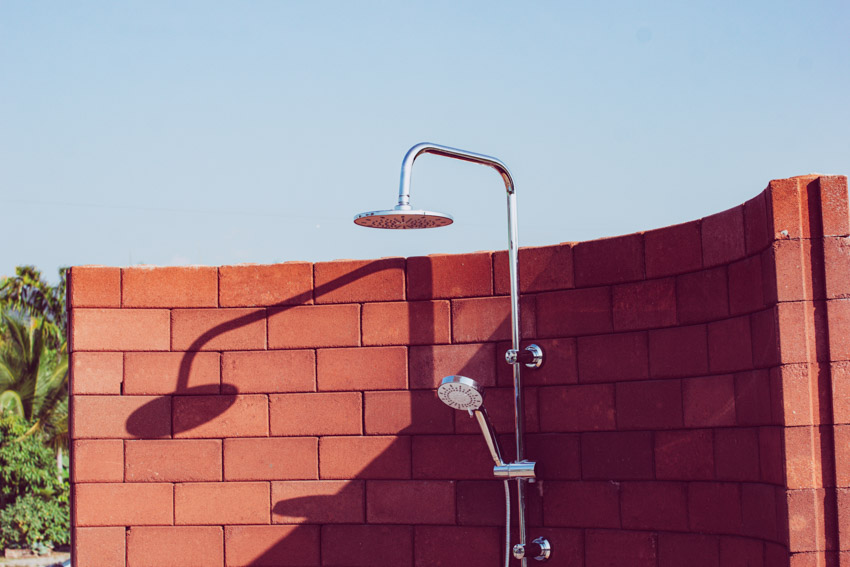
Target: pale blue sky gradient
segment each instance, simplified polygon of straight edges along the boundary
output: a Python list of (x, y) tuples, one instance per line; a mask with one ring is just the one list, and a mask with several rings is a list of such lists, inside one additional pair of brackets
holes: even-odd
[(430, 141), (496, 156), (509, 164), (517, 185), (520, 245), (539, 245), (621, 234), (690, 220), (735, 206), (761, 191), (770, 179), (814, 172), (850, 173), (850, 2), (825, 2), (284, 2), (141, 1), (109, 2), (0, 0), (0, 190), (4, 239), (0, 252), (0, 275), (11, 275), (16, 264), (35, 264), (54, 279), (58, 265), (207, 264), (401, 256), (506, 248), (504, 189), (494, 170), (427, 155), (414, 168), (412, 205), (454, 214), (454, 226), (430, 231), (375, 231), (353, 225), (353, 214), (395, 205), (401, 157), (415, 142)]

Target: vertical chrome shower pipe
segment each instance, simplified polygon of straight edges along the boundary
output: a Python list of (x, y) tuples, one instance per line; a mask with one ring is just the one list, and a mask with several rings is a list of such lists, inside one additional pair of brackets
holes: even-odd
[[(506, 165), (496, 158), (459, 149), (428, 143), (421, 143), (412, 147), (405, 156), (402, 164), (398, 204), (397, 209), (409, 209), (410, 185), (413, 164), (417, 156), (428, 153), (489, 166), (497, 170), (505, 183), (507, 195), (508, 233), (508, 256), (510, 283), (511, 323), (512, 347), (515, 352), (520, 349), (520, 318), (518, 272), (518, 227), (516, 209), (516, 200), (514, 182)], [(524, 436), (523, 401), (520, 370), (521, 364), (515, 363), (513, 367), (516, 457), (515, 462), (524, 461)], [(524, 478), (516, 478), (517, 484), (518, 524), (518, 538), (521, 544), (526, 544), (525, 501)], [(521, 567), (527, 567), (527, 557), (521, 559)]]

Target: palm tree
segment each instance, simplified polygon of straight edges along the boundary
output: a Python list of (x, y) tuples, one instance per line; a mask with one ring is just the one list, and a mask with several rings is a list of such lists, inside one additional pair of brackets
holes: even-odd
[(62, 456), (68, 445), (67, 403), (68, 393), (68, 360), (64, 343), (57, 352), (48, 348), (44, 321), (33, 317), (27, 322), (3, 313), (1, 317), (6, 336), (0, 346), (0, 414), (7, 412), (34, 423), (26, 435), (41, 432), (57, 454), (57, 473), (62, 476)]

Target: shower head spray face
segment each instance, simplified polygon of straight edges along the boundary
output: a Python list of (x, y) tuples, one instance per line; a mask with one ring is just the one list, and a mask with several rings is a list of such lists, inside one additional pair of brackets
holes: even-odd
[(396, 208), (392, 210), (374, 211), (362, 213), (355, 216), (354, 221), (358, 225), (371, 228), (394, 229), (420, 229), (447, 226), (453, 223), (453, 218), (448, 214), (424, 210), (400, 209)]
[(443, 379), (437, 391), (439, 398), (446, 404), (454, 409), (463, 410), (477, 410), (483, 405), (484, 390), (476, 381), (466, 377), (457, 376), (448, 376)]

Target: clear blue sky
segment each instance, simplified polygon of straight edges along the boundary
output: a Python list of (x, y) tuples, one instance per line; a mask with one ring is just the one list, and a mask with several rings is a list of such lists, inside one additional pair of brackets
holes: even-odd
[(354, 226), (353, 214), (395, 205), (401, 157), (415, 142), (430, 141), (497, 156), (510, 166), (517, 185), (521, 245), (540, 245), (620, 234), (687, 221), (737, 205), (762, 190), (769, 180), (810, 172), (850, 174), (850, 2), (729, 2), (378, 2), (48, 1), (2, 0), (0, 4), (0, 204), (4, 237), (0, 252), (0, 275), (10, 275), (17, 264), (35, 264), (53, 278), (59, 265), (219, 264), (400, 256), (506, 248), (504, 189), (494, 170), (429, 155), (416, 161), (412, 205), (454, 214), (454, 226), (428, 231), (377, 231)]

